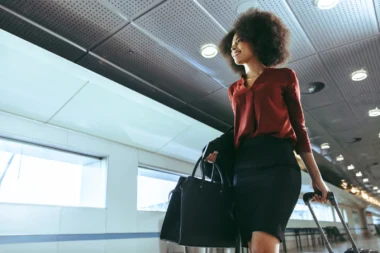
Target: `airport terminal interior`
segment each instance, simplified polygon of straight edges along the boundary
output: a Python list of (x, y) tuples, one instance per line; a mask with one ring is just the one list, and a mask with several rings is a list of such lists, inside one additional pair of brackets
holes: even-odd
[[(218, 44), (231, 29), (236, 18), (250, 8), (271, 12), (278, 16), (290, 31), (290, 59), (275, 68), (290, 68), (297, 73), (304, 116), (313, 154), (324, 181), (334, 194), (347, 231), (341, 222), (337, 210), (329, 203), (312, 203), (313, 210), (334, 252), (344, 252), (351, 247), (350, 234), (360, 248), (380, 250), (380, 0), (0, 0), (0, 253), (207, 253), (236, 252), (233, 248), (190, 247), (159, 239), (172, 191), (181, 177), (189, 177), (205, 146), (234, 126), (234, 115), (228, 95), (228, 88), (241, 77), (231, 69), (218, 48)], [(294, 153), (301, 171), (302, 183), (300, 195), (286, 228), (280, 252), (329, 252), (308, 207), (303, 200), (303, 194), (314, 191), (308, 171), (300, 156)], [(199, 168), (194, 176), (201, 178), (202, 174)]]

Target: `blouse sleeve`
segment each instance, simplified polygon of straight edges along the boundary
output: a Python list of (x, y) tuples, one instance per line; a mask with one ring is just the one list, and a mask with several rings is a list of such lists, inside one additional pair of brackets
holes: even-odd
[(284, 97), (288, 108), (288, 112), (291, 124), (294, 130), (297, 137), (297, 143), (295, 149), (298, 154), (303, 152), (308, 153), (312, 152), (309, 138), (306, 130), (304, 116), (301, 103), (300, 96), (300, 89), (297, 76), (295, 72), (291, 69), (291, 74), (284, 93)]

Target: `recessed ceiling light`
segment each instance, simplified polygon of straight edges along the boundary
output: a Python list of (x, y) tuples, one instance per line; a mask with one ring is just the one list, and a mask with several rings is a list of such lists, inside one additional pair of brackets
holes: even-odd
[(343, 161), (344, 159), (345, 158), (341, 155), (340, 155), (335, 159), (338, 161)]
[(367, 76), (367, 71), (366, 71), (363, 69), (356, 71), (351, 74), (351, 79), (354, 81), (361, 81), (367, 78), (368, 74)]
[(378, 136), (380, 139), (380, 132)]
[(375, 117), (380, 116), (380, 109), (379, 109), (376, 107), (375, 109), (369, 110), (369, 112), (368, 113), (370, 117)]
[(301, 93), (307, 95), (314, 94), (318, 92), (319, 92), (325, 88), (325, 84), (321, 82), (310, 82), (308, 86), (301, 90)]
[(356, 175), (356, 177), (362, 177), (362, 173), (361, 172), (357, 172)]
[(378, 190), (378, 187), (374, 187), (373, 190)]
[(365, 183), (369, 181), (368, 178), (364, 178), (363, 181)]
[(243, 1), (239, 1), (239, 3), (237, 3), (235, 10), (237, 14), (240, 14), (246, 12), (248, 9), (253, 8), (258, 8), (259, 6), (259, 4), (257, 0), (247, 0)]
[(338, 4), (339, 0), (314, 0), (314, 4), (316, 4), (318, 8), (323, 9), (330, 9), (334, 7)]
[(352, 164), (347, 167), (348, 170), (352, 170), (355, 169), (354, 164), (353, 166)]
[[(325, 143), (321, 144), (321, 149), (324, 149), (325, 150), (330, 148), (330, 145), (328, 143)], [(379, 133), (379, 135), (380, 135), (380, 134)]]
[(212, 58), (216, 56), (218, 52), (217, 46), (213, 44), (207, 44), (201, 47), (201, 53), (203, 57), (208, 58)]
[(380, 190), (377, 190), (377, 193), (380, 193)]

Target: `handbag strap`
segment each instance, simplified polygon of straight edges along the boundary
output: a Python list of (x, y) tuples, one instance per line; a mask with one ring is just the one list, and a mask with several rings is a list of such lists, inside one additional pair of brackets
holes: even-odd
[[(205, 162), (203, 158), (204, 157), (204, 153), (197, 161), (194, 167), (191, 177), (195, 177), (195, 173), (196, 173), (198, 167), (201, 167), (202, 177), (202, 181), (201, 188), (205, 179), (205, 172), (203, 170), (202, 166), (200, 166), (198, 165), (202, 162)], [(219, 167), (216, 163), (213, 163), (214, 169), (215, 167), (221, 179), (221, 193), (224, 189), (224, 179), (222, 175), (221, 171)]]

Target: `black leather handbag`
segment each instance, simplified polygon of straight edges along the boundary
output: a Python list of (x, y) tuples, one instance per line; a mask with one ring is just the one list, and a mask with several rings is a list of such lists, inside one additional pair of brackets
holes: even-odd
[(160, 235), (160, 239), (166, 241), (173, 242), (180, 245), (193, 247), (224, 248), (235, 248), (237, 241), (237, 224), (233, 214), (233, 195), (232, 188), (225, 185), (219, 167), (215, 164), (215, 168), (221, 179), (220, 183), (205, 180), (205, 175), (202, 170), (202, 178), (196, 178), (195, 174), (200, 162), (204, 160), (200, 157), (194, 168), (192, 175), (186, 178), (181, 177), (172, 193), (169, 203), (168, 208), (163, 224)]

